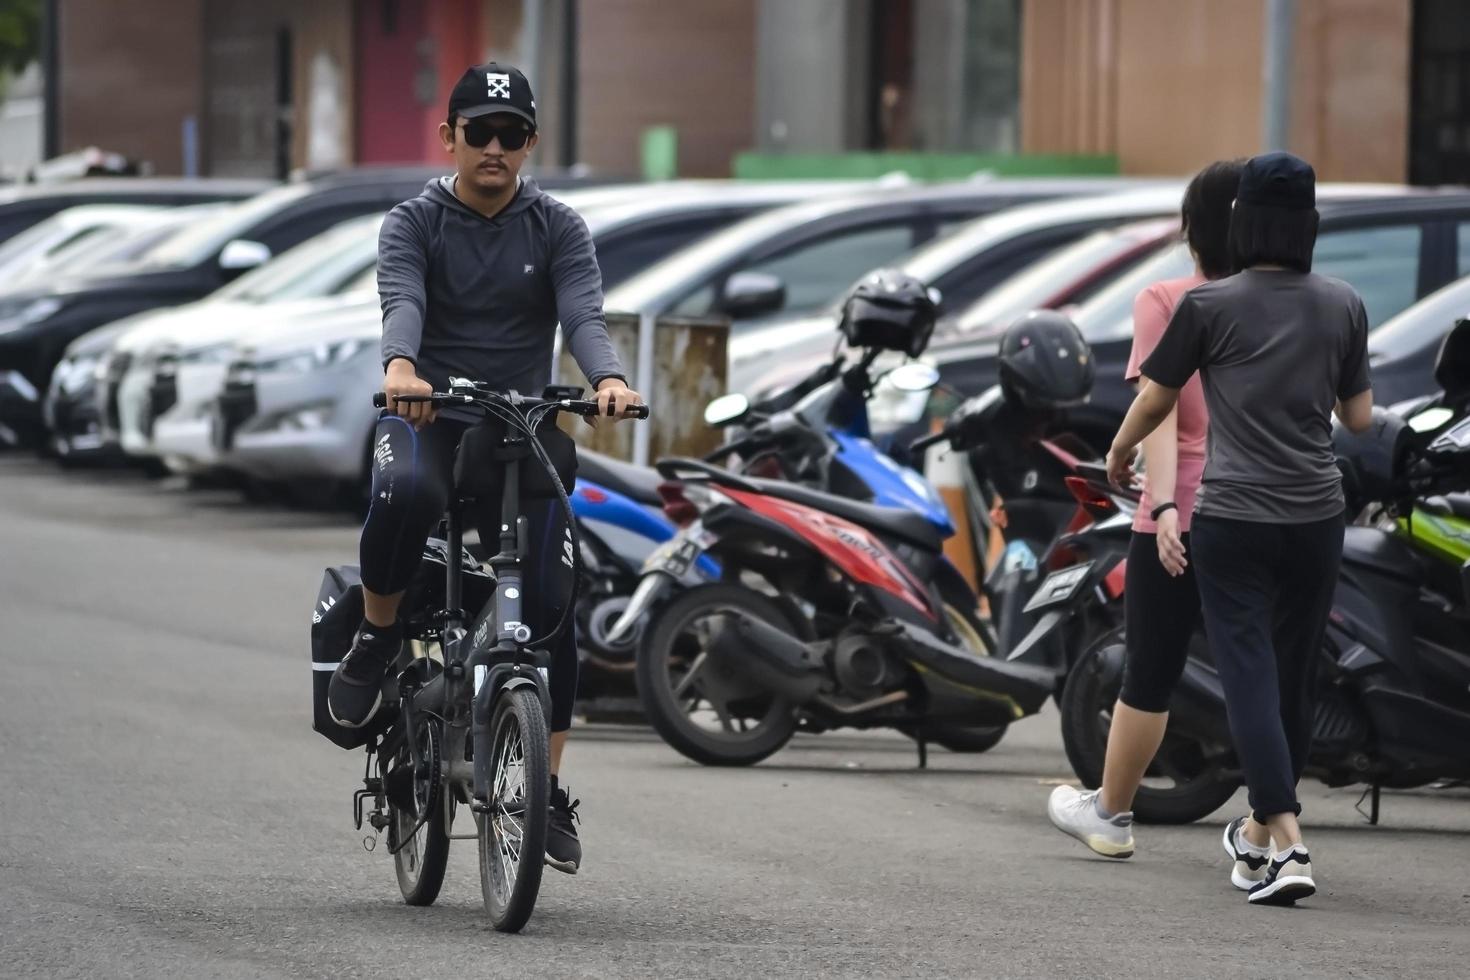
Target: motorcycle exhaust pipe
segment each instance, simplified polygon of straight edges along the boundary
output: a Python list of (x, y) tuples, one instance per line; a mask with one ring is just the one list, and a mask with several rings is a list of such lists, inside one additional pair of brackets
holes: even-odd
[(948, 644), (926, 631), (901, 622), (896, 639), (904, 655), (948, 681), (984, 692), (1009, 698), (1013, 704), (1013, 716), (1018, 719), (1037, 712), (1056, 688), (1056, 674), (1051, 670), (1027, 664), (977, 656), (968, 650)]
[(742, 612), (728, 611), (718, 618), (723, 622), (709, 652), (715, 658), (738, 669), (760, 685), (793, 702), (804, 703), (812, 699), (820, 689), (822, 677), (822, 659), (817, 649), (802, 642), (787, 632)]

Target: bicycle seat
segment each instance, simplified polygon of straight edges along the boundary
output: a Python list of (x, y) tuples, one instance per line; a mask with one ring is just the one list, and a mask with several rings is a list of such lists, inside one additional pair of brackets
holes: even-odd
[(652, 468), (638, 466), (583, 448), (578, 454), (578, 476), (642, 504), (661, 507), (662, 501), (656, 490), (663, 478)]

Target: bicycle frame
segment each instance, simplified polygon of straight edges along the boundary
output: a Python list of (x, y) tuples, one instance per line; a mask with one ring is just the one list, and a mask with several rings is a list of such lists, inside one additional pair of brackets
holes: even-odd
[[(441, 719), (445, 725), (446, 784), (471, 791), (459, 795), (483, 804), (490, 790), (489, 728), (494, 706), (501, 692), (524, 686), (533, 686), (549, 718), (551, 708), (548, 682), (549, 654), (526, 647), (533, 636), (523, 620), (523, 568), (529, 554), (528, 520), (520, 511), (520, 468), (530, 453), (523, 437), (508, 437), (501, 444), (519, 454), (503, 461), (504, 471), (498, 552), (488, 560), (497, 578), (494, 596), (473, 620), (473, 631), (465, 628), (471, 617), (463, 608), (463, 572), (458, 558), (463, 554), (464, 498), (455, 493), (447, 514), (447, 544), (451, 559), (446, 565), (446, 609), (439, 613), (443, 672), (426, 680), (402, 702), (403, 714), (396, 727), (405, 733), (414, 731), (419, 712)], [(463, 752), (448, 751), (451, 746), (462, 745), (466, 732), (473, 739), (472, 766), (466, 766)], [(468, 720), (464, 712), (464, 684), (472, 683)], [(417, 743), (409, 740), (416, 764), (423, 764)], [(427, 670), (417, 662), (404, 672)]]

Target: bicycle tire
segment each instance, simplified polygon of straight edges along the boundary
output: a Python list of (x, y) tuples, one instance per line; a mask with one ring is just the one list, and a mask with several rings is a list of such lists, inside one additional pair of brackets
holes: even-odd
[(534, 911), (544, 866), (550, 791), (549, 730), (537, 691), (528, 687), (519, 687), (499, 695), (490, 728), (491, 787), (487, 810), (476, 813), (483, 903), (495, 930), (503, 932), (519, 932)]

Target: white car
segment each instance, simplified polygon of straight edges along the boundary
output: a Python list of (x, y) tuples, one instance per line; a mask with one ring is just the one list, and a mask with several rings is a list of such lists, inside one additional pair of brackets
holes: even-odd
[(166, 222), (168, 209), (154, 206), (130, 205), (85, 205), (64, 210), (38, 223), (0, 244), (0, 289), (7, 289), (33, 282), (45, 275), (73, 275), (85, 271), (69, 264), (56, 264), (57, 257), (73, 246), (116, 230), (143, 227), (153, 218)]
[(220, 464), (259, 480), (289, 485), (299, 499), (314, 503), (338, 501), (361, 503), (372, 434), (380, 411), (371, 404), (372, 395), (382, 387), (381, 314), (375, 296), (364, 302), (340, 301), (336, 310), (317, 316), (309, 326), (303, 316), (238, 346), (213, 415), (211, 433)]
[(382, 215), (351, 219), (292, 249), (199, 302), (147, 314), (117, 338), (105, 365), (99, 394), (104, 440), (115, 440), (127, 454), (141, 458), (161, 458), (178, 471), (191, 472), (213, 465), (208, 429), (208, 412), (223, 383), (224, 370), (235, 340), (287, 318), (333, 308), (339, 295), (374, 295), (377, 234)]

